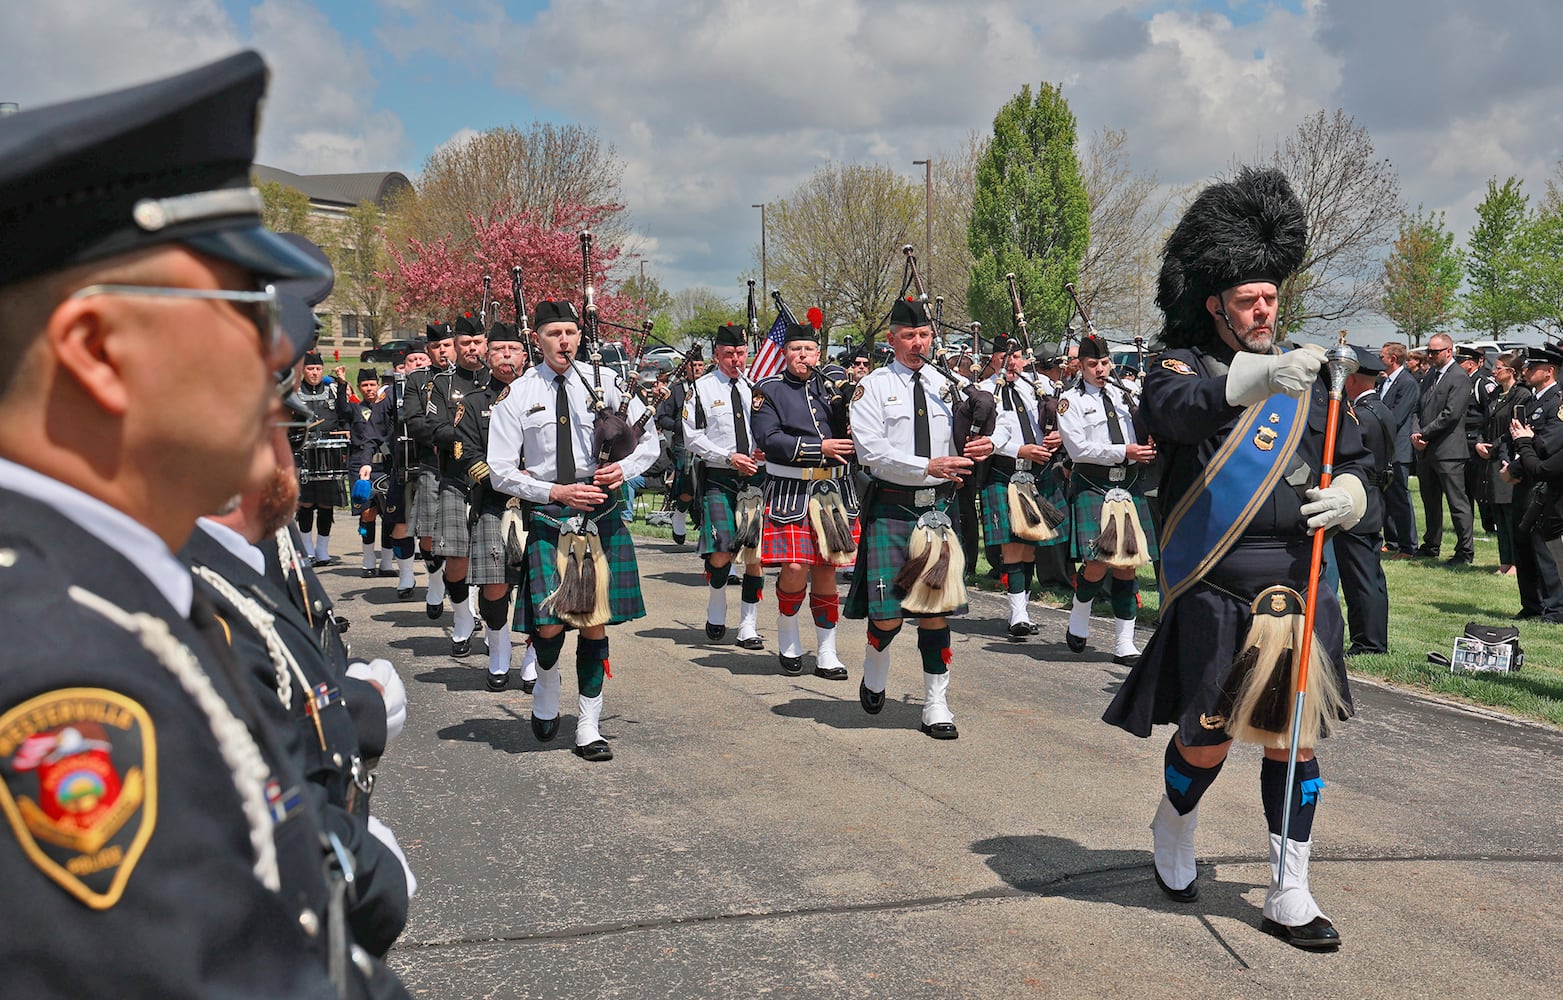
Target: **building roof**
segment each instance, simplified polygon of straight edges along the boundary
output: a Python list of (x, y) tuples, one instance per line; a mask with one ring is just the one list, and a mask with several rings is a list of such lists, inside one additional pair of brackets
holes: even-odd
[(301, 175), (256, 163), (252, 168), (253, 175), (261, 181), (277, 182), (300, 191), (314, 204), (324, 207), (350, 208), (368, 201), (383, 208), (391, 197), (412, 188), (410, 180), (399, 171), (305, 175)]

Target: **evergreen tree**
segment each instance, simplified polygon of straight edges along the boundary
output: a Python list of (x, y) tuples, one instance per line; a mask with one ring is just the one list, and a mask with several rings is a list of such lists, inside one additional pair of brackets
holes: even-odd
[(1501, 186), (1489, 179), (1486, 198), (1477, 206), (1478, 222), (1469, 235), (1465, 257), (1468, 288), (1462, 302), (1462, 317), (1471, 328), (1485, 332), (1495, 340), (1513, 326), (1529, 322), (1534, 318), (1534, 306), (1525, 288), (1521, 234), (1528, 223), (1528, 196), (1521, 191), (1522, 182), (1511, 176)]
[(1074, 310), (1064, 285), (1075, 280), (1089, 243), (1089, 205), (1076, 152), (1076, 121), (1059, 87), (1043, 83), (1034, 93), (1028, 84), (995, 115), (992, 138), (978, 164), (969, 235), (973, 260), (967, 298), (969, 315), (993, 332), (1012, 329), (1012, 309), (1004, 275), (1014, 271), (1030, 329), (1037, 339), (1059, 339)]

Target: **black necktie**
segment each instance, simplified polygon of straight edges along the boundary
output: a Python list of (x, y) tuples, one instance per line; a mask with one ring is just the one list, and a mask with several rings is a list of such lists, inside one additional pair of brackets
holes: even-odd
[(566, 385), (566, 374), (558, 374), (556, 378), (556, 413), (558, 424), (557, 438), (556, 477), (557, 482), (568, 484), (576, 481), (576, 465), (573, 450), (573, 431), (571, 425), (570, 403)]
[(745, 421), (744, 405), (738, 384), (735, 379), (731, 384), (731, 401), (733, 416), (735, 443), (734, 451), (739, 454), (748, 455), (751, 449)]
[(914, 409), (914, 454), (920, 457), (931, 457), (931, 436), (927, 411), (927, 400), (921, 380), (921, 370), (913, 372), (913, 392), (912, 397)]
[(1101, 396), (1107, 420), (1107, 427), (1111, 443), (1117, 445), (1125, 444), (1126, 440), (1114, 404), (1104, 386), (1101, 391)]
[(1007, 389), (1012, 407), (1017, 414), (1019, 421), (1023, 443), (1027, 445), (1032, 445), (1036, 443), (1034, 427), (1019, 392), (1014, 386), (1010, 385)]

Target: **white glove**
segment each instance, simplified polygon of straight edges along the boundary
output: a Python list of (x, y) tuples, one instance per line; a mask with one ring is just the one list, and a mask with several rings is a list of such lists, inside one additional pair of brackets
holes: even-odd
[(1366, 509), (1366, 495), (1364, 486), (1356, 477), (1348, 474), (1335, 478), (1328, 488), (1310, 488), (1304, 493), (1309, 502), (1302, 505), (1300, 509), (1310, 531), (1327, 530), (1337, 527), (1348, 530), (1360, 520)]
[(405, 687), (393, 665), (386, 658), (377, 658), (366, 663), (361, 661), (350, 664), (347, 671), (348, 676), (379, 685), (386, 708), (387, 720), (387, 746), (398, 737), (404, 727), (406, 716), (406, 692)]
[(392, 830), (373, 815), (368, 815), (367, 820), (367, 831), (390, 850), (399, 860), (403, 869), (407, 886), (407, 895), (410, 900), (416, 892), (419, 884), (408, 863), (405, 854)]
[(1279, 355), (1266, 355), (1239, 351), (1229, 367), (1225, 397), (1231, 406), (1248, 406), (1261, 402), (1273, 394), (1282, 393), (1299, 398), (1306, 394), (1327, 359), (1325, 348), (1309, 343), (1298, 349)]

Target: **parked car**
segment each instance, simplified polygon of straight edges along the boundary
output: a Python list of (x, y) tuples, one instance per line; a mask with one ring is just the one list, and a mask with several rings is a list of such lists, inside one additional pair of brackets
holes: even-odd
[(414, 346), (413, 342), (409, 340), (388, 340), (376, 347), (362, 352), (360, 356), (361, 363), (380, 363), (397, 364), (403, 362)]
[(1500, 341), (1494, 340), (1478, 340), (1456, 343), (1455, 347), (1473, 347), (1482, 351), (1489, 366), (1493, 364), (1499, 354), (1511, 351), (1524, 351), (1528, 345), (1524, 342), (1509, 340)]

